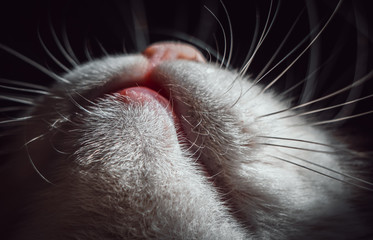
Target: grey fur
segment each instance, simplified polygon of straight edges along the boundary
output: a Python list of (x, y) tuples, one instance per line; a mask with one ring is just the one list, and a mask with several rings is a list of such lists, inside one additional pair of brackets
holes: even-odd
[[(343, 176), (301, 161), (305, 159), (340, 172), (350, 172), (347, 162), (353, 159), (347, 154), (340, 154), (331, 135), (315, 127), (308, 126), (306, 120), (300, 117), (284, 118), (289, 112), (263, 117), (267, 114), (288, 108), (290, 104), (278, 100), (274, 93), (261, 93), (262, 87), (258, 85), (253, 86), (249, 79), (238, 77), (237, 73), (221, 69), (209, 64), (180, 60), (164, 62), (154, 69), (150, 78), (169, 92), (174, 110), (180, 119), (180, 125), (174, 122), (169, 112), (157, 102), (141, 103), (131, 101), (124, 103), (124, 97), (118, 94), (102, 95), (118, 86), (131, 84), (145, 74), (146, 58), (140, 55), (131, 55), (105, 58), (82, 66), (64, 76), (69, 83), (59, 83), (51, 89), (51, 96), (41, 98), (31, 114), (36, 117), (24, 123), (25, 137), (30, 140), (43, 135), (27, 145), (27, 152), (20, 153), (8, 162), (11, 175), (15, 165), (26, 167), (29, 155), (41, 172), (52, 184), (43, 184), (39, 177), (27, 178), (36, 174), (30, 167), (26, 175), (14, 181), (11, 187), (17, 188), (19, 182), (29, 182), (26, 193), (18, 193), (18, 198), (28, 200), (20, 205), (13, 203), (13, 210), (22, 208), (22, 219), (9, 239), (142, 239), (146, 238), (169, 239), (311, 239), (319, 238), (338, 239), (354, 239), (368, 234), (368, 227), (353, 204), (356, 194), (356, 189), (340, 181), (350, 181)], [(281, 160), (282, 159), (319, 171), (336, 179), (330, 178)], [(305, 141), (285, 142), (279, 138), (297, 139)], [(178, 135), (178, 128), (183, 128), (185, 136)]]

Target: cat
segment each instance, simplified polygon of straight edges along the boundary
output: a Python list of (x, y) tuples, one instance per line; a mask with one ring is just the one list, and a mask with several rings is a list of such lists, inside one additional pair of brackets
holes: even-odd
[[(136, 38), (137, 53), (109, 54), (102, 42), (103, 57), (94, 57), (87, 53), (87, 61), (82, 63), (72, 50), (70, 34), (58, 35), (53, 27), (48, 30), (63, 57), (55, 58), (59, 53), (51, 53), (41, 33), (38, 41), (56, 65), (66, 71), (62, 74), (34, 61), (10, 47), (2, 44), (0, 48), (3, 53), (25, 61), (54, 81), (51, 86), (45, 86), (37, 80), (21, 82), (2, 79), (2, 99), (9, 104), (1, 109), (5, 113), (1, 119), (2, 140), (1, 189), (1, 234), (4, 239), (286, 239), (372, 239), (372, 207), (371, 154), (352, 147), (359, 137), (346, 133), (341, 125), (341, 133), (332, 128), (354, 113), (336, 115), (327, 119), (316, 116), (323, 108), (336, 106), (340, 103), (332, 103), (328, 106), (309, 108), (312, 103), (319, 104), (324, 98), (338, 100), (339, 92), (352, 93), (369, 84), (372, 74), (368, 69), (351, 84), (342, 82), (342, 87), (316, 95), (309, 93), (315, 90), (310, 80), (304, 81), (296, 74), (291, 75), (286, 68), (294, 69), (304, 51), (317, 52), (317, 41), (333, 23), (329, 23), (350, 6), (348, 2), (337, 2), (325, 11), (326, 17), (319, 28), (309, 19), (311, 27), (298, 43), (306, 36), (308, 40), (298, 48), (292, 45), (296, 53), (278, 72), (273, 73), (271, 69), (277, 61), (256, 71), (249, 63), (258, 61), (257, 48), (250, 52), (239, 70), (231, 67), (232, 50), (228, 20), (233, 20), (229, 5), (219, 2), (202, 9), (218, 27), (221, 23), (226, 36), (216, 45), (225, 47), (216, 51), (207, 44), (201, 44), (195, 39), (190, 42), (159, 41), (146, 45), (146, 38)], [(271, 25), (287, 4), (269, 1), (264, 4), (268, 17), (259, 17), (264, 24), (255, 46), (259, 48)], [(143, 26), (141, 6), (132, 2), (132, 11), (138, 15), (133, 20), (139, 28)], [(300, 67), (310, 79), (324, 63), (314, 66), (312, 53), (309, 62), (310, 70)], [(295, 90), (300, 95), (298, 105), (287, 93), (298, 86), (303, 86), (305, 93)], [(284, 73), (296, 79), (279, 92)], [(362, 93), (353, 99), (368, 98), (369, 94)], [(305, 9), (311, 11), (316, 5), (308, 3)], [(305, 15), (301, 8), (294, 17)], [(182, 34), (175, 31), (174, 35), (185, 40)], [(351, 106), (353, 100), (348, 98), (345, 106)], [(217, 18), (217, 7), (223, 14)], [(138, 37), (136, 31), (129, 36)], [(366, 37), (356, 33), (362, 40)], [(297, 34), (289, 32), (295, 39)], [(69, 61), (73, 66), (65, 67)], [(152, 6), (150, 1), (143, 4)]]

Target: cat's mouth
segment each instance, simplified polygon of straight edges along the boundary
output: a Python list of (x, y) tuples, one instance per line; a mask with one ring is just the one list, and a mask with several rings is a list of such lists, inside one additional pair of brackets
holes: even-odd
[(126, 98), (122, 99), (125, 101), (137, 102), (141, 104), (145, 103), (149, 101), (155, 101), (161, 104), (167, 111), (172, 112), (172, 108), (168, 99), (167, 99), (158, 92), (155, 91), (147, 87), (142, 86), (138, 86), (136, 87), (132, 87), (123, 89), (118, 92), (120, 94)]
[(173, 109), (172, 101), (169, 96), (163, 94), (164, 90), (160, 87), (156, 87), (154, 86), (150, 87), (144, 86), (133, 86), (135, 87), (130, 87), (122, 89), (117, 92), (121, 95), (124, 102), (127, 103), (131, 102), (140, 104), (140, 105), (144, 104), (148, 104), (150, 102), (158, 104), (162, 106), (162, 107), (168, 114), (173, 120), (175, 126), (175, 130), (178, 136), (184, 138), (186, 134), (180, 126), (180, 119)]
[(147, 102), (157, 102), (168, 112), (169, 116), (173, 119), (176, 131), (180, 142), (181, 142), (185, 145), (191, 145), (190, 141), (186, 138), (190, 129), (184, 129), (180, 124), (184, 110), (180, 111), (183, 107), (178, 106), (176, 111), (174, 104), (181, 105), (171, 95), (170, 89), (161, 82), (155, 80), (151, 77), (154, 69), (163, 62), (179, 60), (185, 60), (205, 63), (206, 60), (200, 51), (190, 45), (182, 43), (166, 42), (160, 42), (149, 46), (143, 51), (142, 55), (146, 58), (147, 62), (142, 78), (134, 81), (130, 81), (120, 86), (117, 85), (109, 92), (114, 93), (118, 93), (123, 96), (124, 101), (130, 101), (144, 104)]
[[(194, 141), (188, 137), (192, 131), (190, 124), (181, 124), (184, 118), (183, 116), (187, 111), (177, 98), (173, 98), (171, 89), (160, 80), (153, 79), (152, 74), (154, 69), (160, 64), (167, 61), (184, 60), (199, 62), (204, 62), (206, 61), (200, 52), (190, 45), (177, 43), (157, 43), (147, 48), (142, 54), (148, 59), (148, 67), (142, 79), (125, 83), (121, 86), (117, 86), (109, 92), (116, 94), (120, 94), (123, 98), (124, 104), (130, 103), (145, 104), (151, 103), (160, 106), (168, 113), (169, 117), (173, 120), (175, 129), (174, 130), (178, 138), (178, 143), (188, 149), (192, 147)], [(206, 176), (212, 176), (204, 164), (201, 164), (202, 169)]]

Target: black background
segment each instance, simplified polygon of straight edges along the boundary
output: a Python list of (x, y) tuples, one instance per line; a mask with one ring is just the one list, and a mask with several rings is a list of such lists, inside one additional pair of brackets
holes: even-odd
[[(123, 53), (123, 45), (129, 53), (144, 49), (145, 44), (136, 46), (134, 26), (150, 32), (149, 42), (164, 40), (177, 40), (180, 33), (200, 39), (215, 49), (217, 45), (221, 51), (224, 47), (224, 39), (218, 23), (205, 6), (213, 12), (222, 24), (229, 41), (230, 36), (227, 17), (220, 2), (215, 0), (205, 1), (173, 1), (169, 0), (127, 1), (114, 0), (98, 1), (50, 1), (44, 0), (2, 2), (0, 8), (0, 43), (17, 51), (58, 73), (64, 72), (50, 58), (43, 48), (38, 37), (38, 31), (49, 50), (61, 61), (69, 67), (69, 63), (61, 54), (53, 37), (51, 26), (62, 42), (64, 29), (75, 54), (81, 62), (87, 61), (85, 50), (87, 44), (95, 57), (104, 56), (97, 42), (104, 47), (106, 51), (113, 54)], [(309, 98), (314, 99), (343, 87), (367, 73), (373, 69), (372, 9), (367, 1), (344, 1), (341, 8), (315, 44), (312, 51), (317, 55), (317, 68), (333, 55), (331, 60), (318, 72), (316, 93)], [(273, 26), (249, 70), (253, 75), (258, 74), (271, 57), (299, 14), (304, 11), (285, 45), (274, 62), (275, 64), (290, 51), (319, 24), (323, 25), (337, 4), (337, 1), (305, 1), (284, 1), (280, 3), (279, 11)], [(270, 6), (270, 1), (224, 1), (232, 24), (234, 41), (233, 49), (232, 68), (240, 68), (249, 50), (257, 21), (259, 19), (259, 33), (262, 32)], [(0, 77), (47, 85), (54, 81), (36, 69), (4, 51), (0, 49)], [(305, 77), (309, 66), (311, 51), (307, 51), (304, 55), (275, 86), (280, 92)], [(349, 130), (349, 134), (365, 135), (369, 139), (373, 136), (372, 114), (343, 123), (343, 127)], [(276, 76), (305, 48), (308, 41), (263, 82), (267, 82)], [(352, 115), (373, 109), (373, 100), (369, 99), (358, 104)], [(364, 85), (359, 97), (373, 93), (373, 78)], [(339, 97), (312, 107), (316, 108), (345, 101), (346, 95)], [(330, 111), (317, 116), (323, 120), (332, 118), (338, 112)], [(301, 87), (298, 91), (293, 93), (294, 104), (300, 101), (296, 96), (303, 92)], [(363, 69), (358, 77), (354, 75), (357, 63)], [(371, 149), (371, 140), (365, 140), (365, 148)], [(1, 106), (11, 104), (1, 100)], [(274, 0), (273, 11), (279, 2)], [(0, 90), (0, 94), (9, 94), (5, 90)], [(202, 48), (203, 53), (208, 57), (207, 52)], [(141, 23), (135, 25), (134, 19)]]

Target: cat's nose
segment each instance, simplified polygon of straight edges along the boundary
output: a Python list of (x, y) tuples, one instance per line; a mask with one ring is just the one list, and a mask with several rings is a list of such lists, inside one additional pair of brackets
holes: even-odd
[(147, 57), (151, 64), (153, 68), (160, 63), (165, 61), (181, 59), (194, 61), (199, 62), (206, 62), (206, 60), (200, 51), (194, 47), (190, 45), (183, 43), (165, 42), (156, 43), (151, 45), (144, 50), (143, 55)]

